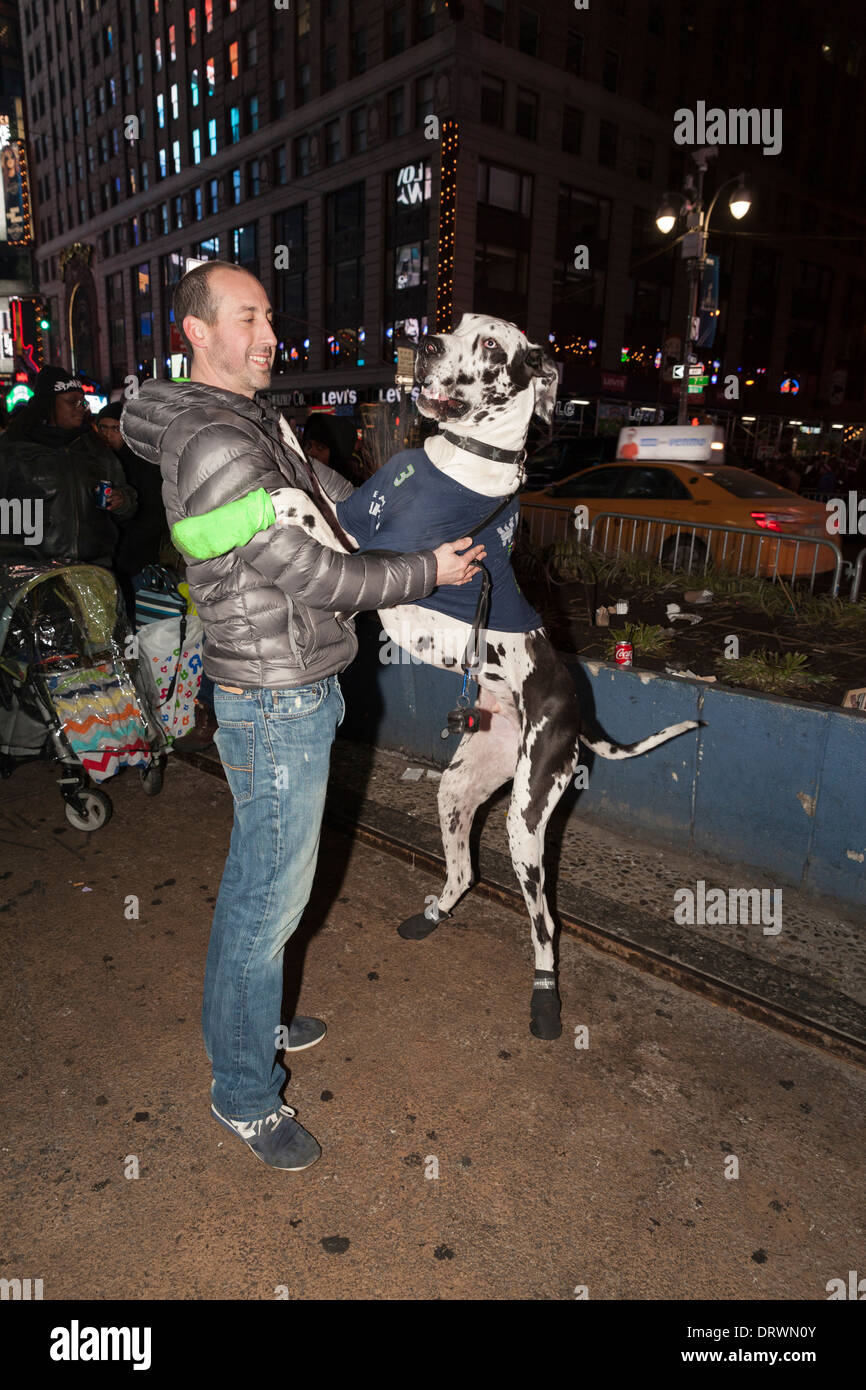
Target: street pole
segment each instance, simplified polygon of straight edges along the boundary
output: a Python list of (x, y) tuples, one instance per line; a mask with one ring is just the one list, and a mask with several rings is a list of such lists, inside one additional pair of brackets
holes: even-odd
[(697, 160), (698, 170), (697, 196), (691, 212), (696, 218), (696, 230), (698, 237), (698, 250), (688, 258), (688, 289), (687, 316), (683, 342), (683, 370), (677, 420), (678, 426), (688, 424), (690, 367), (691, 349), (694, 336), (694, 323), (697, 311), (700, 282), (703, 270), (706, 247), (706, 236), (702, 199), (705, 168), (705, 160)]

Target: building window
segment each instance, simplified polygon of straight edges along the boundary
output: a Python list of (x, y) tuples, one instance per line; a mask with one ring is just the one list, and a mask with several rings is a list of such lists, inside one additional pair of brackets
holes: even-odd
[(161, 179), (167, 177), (167, 152), (165, 148), (161, 148), (158, 152), (158, 159), (159, 175)]
[(193, 164), (198, 165), (201, 161), (201, 131), (197, 129), (193, 129), (192, 134), (192, 148)]
[(193, 69), (191, 74), (190, 81), (191, 105), (195, 109), (199, 104), (199, 78), (198, 69)]
[(213, 31), (213, 0), (204, 0), (204, 9), (206, 25), (206, 32), (209, 33)]
[(218, 151), (217, 128), (217, 123), (216, 118), (211, 118), (208, 123), (208, 137), (209, 155), (215, 155)]
[(518, 46), (521, 52), (530, 56), (537, 57), (539, 52), (540, 32), (540, 17), (537, 12), (529, 8), (521, 7), (519, 18), (519, 27)]
[(538, 96), (524, 89), (518, 88), (515, 115), (515, 129), (516, 133), (526, 139), (535, 140), (537, 133)]
[(436, 0), (416, 0), (416, 20), (415, 24), (416, 42), (420, 42), (432, 36), (435, 31)]
[(434, 113), (434, 82), (432, 74), (417, 79), (415, 86), (415, 127), (423, 127), (427, 117)]
[(272, 119), (279, 119), (285, 115), (286, 105), (286, 88), (285, 79), (281, 78), (274, 84), (272, 106)]
[(256, 198), (260, 195), (261, 189), (261, 170), (260, 161), (257, 159), (249, 162), (247, 166), (247, 181), (248, 197)]
[(304, 104), (308, 101), (310, 93), (310, 84), (311, 76), (309, 63), (302, 63), (298, 66), (297, 73), (297, 104), (300, 105)]
[(203, 219), (204, 212), (203, 209), (203, 194), (201, 186), (196, 186), (193, 191), (193, 214), (195, 222)]
[(337, 48), (335, 44), (325, 48), (322, 64), (322, 92), (329, 92), (337, 86)]
[(618, 89), (620, 61), (619, 55), (611, 50), (607, 50), (604, 55), (602, 79), (602, 84), (607, 90), (615, 93)]
[(295, 155), (295, 172), (298, 177), (302, 177), (308, 175), (310, 171), (310, 140), (308, 135), (302, 135), (294, 141)]
[(168, 44), (169, 60), (172, 62), (176, 61), (177, 56), (176, 43), (176, 25), (170, 25), (168, 32)]
[(278, 185), (285, 186), (288, 182), (286, 151), (286, 147), (284, 145), (277, 148), (274, 157), (274, 167), (275, 175), (274, 182)]
[(188, 9), (188, 21), (189, 43), (190, 47), (195, 46), (197, 41), (197, 16), (195, 6)]
[(500, 127), (504, 124), (505, 85), (502, 79), (483, 73), (481, 81), (481, 122)]
[(404, 89), (400, 86), (387, 94), (387, 120), (388, 138), (392, 139), (401, 136), (404, 132), (405, 127), (404, 118)]
[(258, 97), (252, 96), (247, 99), (247, 133), (251, 134), (257, 132), (259, 128), (259, 108)]
[(240, 122), (240, 107), (231, 107), (229, 110), (229, 139), (230, 143), (237, 143), (240, 139), (241, 135)]
[(297, 32), (297, 36), (299, 40), (308, 35), (310, 31), (311, 15), (311, 7), (310, 0), (299, 0), (298, 7)]
[(249, 71), (255, 68), (258, 62), (257, 35), (257, 31), (255, 27), (246, 31), (244, 35), (245, 53), (245, 70)]
[(176, 120), (179, 115), (179, 108), (178, 85), (173, 83), (170, 90), (170, 97), (172, 118)]
[(155, 70), (158, 72), (162, 70), (163, 63), (161, 38), (157, 37), (154, 44), (155, 66)]
[(206, 73), (207, 93), (209, 97), (215, 95), (215, 60), (212, 58), (206, 59), (205, 69)]
[(165, 129), (165, 98), (163, 94), (157, 94), (156, 102), (157, 114), (157, 124), (159, 129)]
[(238, 78), (240, 69), (239, 52), (239, 43), (235, 41), (228, 46), (227, 61), (227, 65), (229, 80), (234, 80)]
[(635, 168), (635, 174), (638, 179), (649, 182), (653, 180), (654, 146), (650, 139), (640, 136), (637, 141)]
[(406, 45), (406, 14), (405, 5), (398, 4), (389, 9), (387, 21), (387, 57), (393, 57), (403, 52)]
[(357, 107), (350, 112), (350, 147), (352, 155), (364, 152), (367, 148), (367, 112), (365, 107)]
[(367, 32), (366, 27), (362, 27), (352, 32), (351, 51), (351, 61), (352, 75), (360, 75), (366, 71), (367, 59)]
[(340, 120), (335, 120), (324, 124), (326, 163), (332, 166), (341, 160)]
[(232, 196), (232, 202), (236, 205), (240, 203), (243, 195), (241, 170), (236, 168), (230, 173)]
[(532, 190), (532, 176), (479, 160), (478, 165), (477, 194), (479, 203), (518, 213), (524, 218), (531, 218)]
[(219, 182), (217, 178), (209, 180), (207, 187), (208, 191), (208, 207), (209, 215), (215, 215), (219, 210)]
[(144, 82), (144, 65), (143, 56), (140, 52), (136, 57), (136, 86), (142, 86)]
[(617, 160), (618, 130), (616, 124), (602, 119), (600, 123), (599, 135), (598, 162), (603, 166), (612, 168), (616, 166)]
[(242, 265), (249, 269), (255, 274), (258, 270), (257, 232), (257, 223), (249, 226), (233, 229), (230, 234), (231, 257), (234, 263)]
[(176, 140), (172, 144), (173, 173), (181, 173), (181, 152), (180, 141)]
[(583, 122), (584, 117), (582, 111), (576, 108), (566, 106), (563, 111), (562, 134), (562, 148), (564, 152), (574, 155), (580, 155), (582, 146)]
[(505, 0), (485, 0), (483, 12), (483, 29), (484, 35), (499, 42), (503, 42), (505, 11)]

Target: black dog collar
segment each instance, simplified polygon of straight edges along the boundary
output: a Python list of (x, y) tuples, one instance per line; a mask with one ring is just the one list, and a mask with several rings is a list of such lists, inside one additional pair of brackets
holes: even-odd
[(448, 441), (465, 450), (493, 461), (511, 464), (522, 462), (525, 457), (526, 449), (514, 450), (508, 450), (486, 444), (481, 441), (458, 435), (444, 428), (440, 432)]

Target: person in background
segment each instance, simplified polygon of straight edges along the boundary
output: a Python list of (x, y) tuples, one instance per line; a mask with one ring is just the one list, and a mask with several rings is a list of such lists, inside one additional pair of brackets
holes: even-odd
[(104, 407), (97, 416), (97, 430), (100, 438), (114, 453), (122, 466), (125, 477), (137, 493), (138, 505), (134, 516), (118, 520), (120, 536), (115, 558), (115, 567), (133, 627), (135, 627), (135, 596), (136, 582), (146, 565), (159, 563), (160, 552), (168, 531), (162, 495), (162, 479), (158, 468), (135, 455), (122, 438), (119, 425), (124, 402), (118, 401)]
[[(0, 496), (32, 499), (43, 502), (42, 538), (39, 544), (26, 546), (28, 560), (80, 561), (112, 569), (119, 536), (117, 524), (134, 516), (137, 505), (137, 493), (127, 480), (120, 461), (98, 437), (80, 379), (63, 367), (47, 366), (38, 374), (33, 397), (15, 417), (0, 439)], [(106, 507), (99, 504), (98, 483), (109, 483), (112, 491)]]
[(317, 412), (309, 417), (304, 428), (302, 442), (305, 453), (309, 460), (329, 467), (355, 485), (359, 485), (366, 477), (357, 454), (357, 430), (352, 417), (331, 415), (323, 412)]

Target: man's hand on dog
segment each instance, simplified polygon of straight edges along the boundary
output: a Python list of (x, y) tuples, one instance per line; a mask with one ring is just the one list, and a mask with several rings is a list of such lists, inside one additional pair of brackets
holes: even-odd
[(486, 549), (480, 544), (467, 551), (472, 544), (472, 537), (464, 537), (454, 542), (443, 545), (434, 550), (437, 562), (437, 586), (459, 586), (469, 582), (480, 572), (478, 563), (486, 557)]

